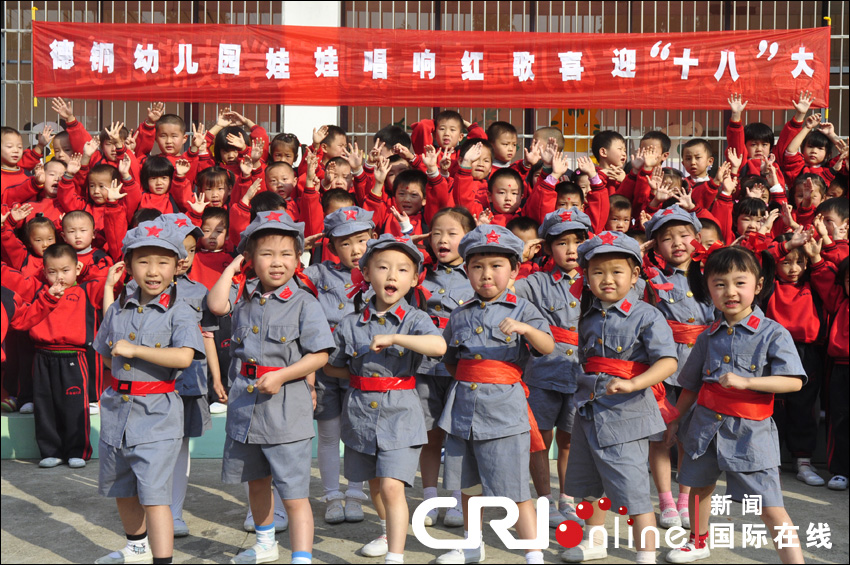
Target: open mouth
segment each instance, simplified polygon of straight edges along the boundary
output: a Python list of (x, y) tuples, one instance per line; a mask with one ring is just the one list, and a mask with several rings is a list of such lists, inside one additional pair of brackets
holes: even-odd
[(145, 285), (146, 289), (155, 290), (161, 287), (162, 281), (158, 280), (147, 280), (145, 281)]
[(396, 286), (392, 285), (384, 285), (384, 290), (387, 296), (394, 296), (398, 292), (398, 288)]
[(451, 249), (447, 246), (439, 246), (437, 250), (437, 254), (440, 256), (444, 256), (450, 253)]

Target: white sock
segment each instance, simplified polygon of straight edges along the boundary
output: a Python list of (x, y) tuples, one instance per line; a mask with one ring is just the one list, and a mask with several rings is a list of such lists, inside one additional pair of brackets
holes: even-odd
[(425, 487), (423, 490), (423, 496), (425, 500), (426, 500), (437, 497), (437, 488), (435, 487)]
[(530, 551), (525, 554), (526, 562), (528, 564), (544, 564), (543, 556), (543, 552), (539, 550), (534, 551)]
[(340, 486), (339, 480), (340, 466), (339, 444), (340, 440), (340, 417), (328, 420), (317, 420), (318, 443), (317, 450), (317, 457), (320, 475), (325, 494), (339, 490)]
[(385, 556), (385, 563), (393, 563), (400, 564), (404, 563), (404, 557), (403, 553), (396, 553), (388, 552)]
[(148, 546), (148, 537), (146, 536), (139, 540), (127, 540), (126, 546), (129, 551), (135, 554), (141, 554), (145, 553), (149, 551)]
[(188, 480), (190, 469), (189, 438), (185, 437), (182, 442), (180, 450), (176, 459), (173, 474), (172, 501), (170, 506), (172, 515), (174, 519), (182, 518), (182, 512), (188, 485)]
[[(605, 534), (601, 531), (597, 530), (593, 532), (593, 547), (603, 547), (605, 540)], [(585, 526), (586, 529), (583, 541), (588, 542), (584, 545), (589, 547), (589, 538), (590, 540), (589, 533), (591, 526)]]
[[(364, 482), (349, 482), (346, 491), (346, 496), (349, 496), (349, 493), (355, 494), (361, 494), (365, 496), (363, 492), (363, 488)], [(357, 497), (356, 495), (352, 497)]]
[(272, 489), (273, 494), (274, 506), (274, 514), (281, 516), (287, 516), (286, 511), (282, 500), (280, 495), (274, 486)]
[(273, 521), (270, 525), (266, 526), (255, 525), (256, 541), (257, 544), (267, 549), (271, 547), (275, 544), (275, 529)]
[(380, 523), (382, 535), (386, 536), (387, 535), (386, 526), (386, 520), (379, 520)]
[(655, 551), (642, 551), (638, 550), (637, 553), (635, 562), (639, 564), (652, 564), (656, 563), (656, 555)]
[[(479, 539), (479, 544), (478, 548), (473, 549), (472, 551), (474, 551), (480, 548), (481, 543), (483, 543), (483, 533), (482, 533)], [(469, 533), (466, 529), (464, 532), (464, 539), (469, 539)]]

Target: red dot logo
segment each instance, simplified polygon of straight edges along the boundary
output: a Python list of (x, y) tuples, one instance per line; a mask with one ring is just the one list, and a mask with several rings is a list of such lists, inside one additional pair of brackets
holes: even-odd
[(576, 514), (580, 519), (584, 520), (588, 520), (593, 514), (593, 507), (592, 503), (584, 502), (580, 502), (576, 507)]
[(627, 523), (630, 527), (631, 526), (634, 524), (634, 520), (631, 518), (630, 517), (627, 521)]
[(556, 529), (556, 540), (562, 547), (571, 548), (578, 546), (583, 537), (583, 531), (580, 525), (576, 522), (572, 520), (567, 520), (559, 524), (559, 525)]
[(611, 507), (611, 500), (606, 497), (602, 497), (604, 498), (599, 499), (598, 504), (599, 508), (604, 511), (608, 511)]
[(625, 506), (620, 506), (618, 509), (618, 513), (621, 515), (625, 515), (628, 514), (628, 508)]

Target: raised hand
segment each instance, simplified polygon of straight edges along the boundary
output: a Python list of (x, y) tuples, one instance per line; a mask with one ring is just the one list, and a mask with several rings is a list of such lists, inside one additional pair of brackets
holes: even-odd
[(107, 274), (106, 283), (107, 287), (113, 287), (121, 281), (123, 277), (125, 270), (125, 261), (119, 261), (110, 267)]
[(648, 182), (652, 190), (653, 190), (657, 193), (661, 188), (664, 181), (663, 169), (658, 166), (653, 168), (651, 173), (648, 179)]
[(220, 108), (217, 119), (216, 124), (219, 128), (223, 128), (229, 126), (233, 124), (229, 116), (231, 113), (230, 107)]
[(42, 130), (42, 132), (38, 135), (37, 142), (38, 146), (42, 147), (46, 147), (54, 139), (55, 135), (53, 128), (49, 125), (45, 125)]
[(30, 203), (25, 203), (20, 205), (16, 204), (12, 207), (11, 211), (11, 216), (15, 223), (19, 223), (26, 219), (33, 211), (33, 207)]
[(258, 193), (262, 185), (262, 179), (256, 179), (250, 186), (243, 197), (242, 201), (246, 206), (249, 205), (254, 196)]
[(122, 178), (127, 178), (131, 176), (131, 168), (132, 162), (128, 154), (125, 154), (121, 161), (119, 162), (118, 166), (119, 172)]
[(631, 160), (632, 170), (636, 171), (641, 170), (645, 162), (644, 157), (645, 150), (643, 147), (639, 147), (636, 153), (631, 155)]
[(124, 145), (127, 150), (131, 152), (135, 150), (137, 143), (137, 139), (139, 131), (137, 130), (129, 134), (124, 141)]
[(243, 150), (247, 147), (245, 140), (243, 136), (238, 134), (227, 134), (226, 138), (226, 142), (241, 152)]
[(530, 148), (524, 148), (524, 158), (526, 166), (529, 168), (533, 167), (542, 157), (542, 141), (537, 139), (532, 139)]
[(58, 113), (60, 117), (67, 122), (70, 122), (74, 120), (73, 108), (71, 103), (67, 102), (62, 97), (58, 97), (53, 99), (51, 103), (52, 109)]
[(191, 127), (192, 135), (191, 147), (197, 152), (199, 152), (205, 143), (206, 130), (203, 123), (198, 123), (197, 126), (193, 123)]
[(469, 147), (463, 158), (462, 165), (465, 168), (471, 168), (471, 165), (481, 157), (482, 151), (482, 143), (477, 143)]
[(402, 144), (398, 143), (393, 146), (393, 153), (400, 155), (407, 161), (413, 161), (415, 158), (415, 156), (411, 150)]
[(253, 163), (250, 157), (246, 156), (239, 161), (239, 165), (243, 178), (248, 178), (252, 175), (253, 169)]
[(742, 95), (738, 93), (732, 93), (729, 98), (728, 101), (731, 110), (733, 114), (733, 120), (738, 121), (740, 120), (740, 117), (747, 105), (749, 101), (743, 101)]
[(763, 220), (761, 225), (759, 229), (759, 234), (766, 234), (770, 233), (775, 222), (778, 218), (780, 214), (779, 209), (772, 209), (768, 214)]
[(374, 175), (375, 179), (375, 185), (382, 187), (390, 170), (391, 166), (389, 158), (385, 157), (380, 157), (375, 167)]
[(833, 123), (829, 122), (822, 121), (818, 126), (819, 130), (830, 139), (835, 139), (835, 129)]
[(83, 156), (89, 158), (97, 151), (99, 146), (99, 142), (97, 138), (92, 138), (87, 141), (84, 145), (83, 150)]
[(108, 137), (110, 142), (114, 144), (119, 148), (123, 146), (123, 143), (120, 137), (120, 132), (124, 125), (123, 122), (112, 122), (110, 127), (106, 128), (105, 131)]
[(734, 147), (729, 147), (726, 152), (727, 160), (731, 165), (733, 170), (736, 172), (740, 169), (743, 161), (742, 155), (739, 155), (737, 151)]
[(430, 145), (425, 148), (425, 152), (422, 156), (423, 163), (429, 173), (436, 173), (438, 169), (437, 165), (442, 152), (437, 150), (433, 145)]
[(452, 162), (452, 158), (451, 158), (455, 151), (456, 150), (452, 147), (442, 150), (442, 155), (439, 162), (440, 170), (444, 173), (448, 173), (451, 167)]
[(660, 163), (660, 154), (657, 149), (655, 145), (650, 145), (645, 147), (643, 152), (644, 166), (646, 169), (653, 168)]
[(692, 197), (692, 190), (684, 187), (680, 188), (674, 186), (673, 191), (673, 195), (682, 209), (688, 211), (693, 211), (696, 207)]
[(33, 178), (35, 182), (38, 186), (43, 186), (46, 180), (46, 176), (43, 163), (40, 161), (33, 167)]
[(720, 185), (726, 177), (730, 175), (733, 167), (733, 164), (728, 161), (725, 161), (717, 168), (715, 173), (714, 182), (718, 185)]
[(352, 172), (357, 172), (361, 170), (363, 165), (363, 155), (356, 141), (353, 144), (349, 143), (347, 150), (344, 150), (342, 155), (349, 163)]
[(799, 98), (796, 102), (792, 100), (792, 104), (798, 115), (803, 116), (807, 113), (814, 99), (814, 95), (810, 91), (806, 90), (800, 92)]
[(587, 175), (592, 179), (597, 174), (595, 166), (593, 162), (589, 156), (582, 156), (577, 158), (577, 166), (578, 170)]
[(82, 165), (82, 155), (79, 153), (74, 153), (71, 157), (67, 165), (66, 170), (66, 174), (73, 177), (80, 169)]
[(367, 161), (370, 165), (374, 165), (377, 163), (380, 156), (382, 152), (385, 147), (385, 141), (379, 140), (375, 142), (367, 157)]
[(609, 165), (604, 171), (607, 177), (615, 180), (618, 182), (622, 182), (625, 178), (626, 174), (623, 168), (617, 165)]
[(814, 263), (820, 262), (820, 256), (824, 243), (823, 239), (810, 238), (803, 246), (804, 252), (813, 264)]
[(806, 118), (805, 125), (805, 129), (815, 129), (820, 123), (823, 117), (822, 113), (813, 113)]
[(313, 146), (317, 148), (321, 143), (328, 135), (328, 126), (324, 125), (318, 128), (313, 128), (312, 135)]
[(395, 206), (391, 206), (390, 210), (393, 215), (400, 225), (404, 226), (406, 224), (410, 224), (409, 216), (404, 212), (398, 210)]
[(491, 223), (493, 219), (493, 213), (488, 209), (484, 209), (476, 218), (476, 225), (487, 225)]
[(116, 202), (122, 199), (128, 195), (125, 193), (121, 192), (122, 184), (118, 181), (112, 180), (110, 184), (107, 188), (106, 198), (108, 202)]
[(200, 192), (195, 194), (193, 199), (187, 201), (188, 206), (199, 216), (203, 214), (204, 210), (211, 204), (206, 199), (204, 192)]
[(264, 147), (264, 140), (260, 138), (252, 139), (252, 143), (250, 157), (253, 163), (258, 163), (261, 159), (263, 155)]
[(154, 102), (147, 109), (147, 121), (153, 125), (157, 123), (164, 113), (164, 102)]
[(190, 162), (186, 159), (178, 159), (174, 165), (174, 170), (176, 175), (181, 178), (185, 177), (189, 172), (191, 168)]
[(551, 164), (552, 170), (552, 174), (555, 178), (559, 179), (565, 174), (568, 169), (568, 158), (566, 152), (557, 152), (554, 156)]
[(550, 137), (545, 145), (541, 149), (541, 157), (543, 161), (545, 167), (550, 167), (553, 159), (558, 150), (557, 144), (554, 137)]
[(320, 240), (324, 237), (324, 232), (319, 232), (321, 233), (314, 234), (305, 238), (304, 246), (304, 250), (308, 251), (312, 250), (316, 242)]

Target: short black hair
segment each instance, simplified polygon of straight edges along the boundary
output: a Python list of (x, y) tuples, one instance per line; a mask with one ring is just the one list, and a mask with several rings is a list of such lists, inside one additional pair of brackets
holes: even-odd
[(599, 132), (593, 136), (591, 144), (591, 149), (594, 156), (599, 162), (600, 158), (600, 149), (608, 149), (616, 141), (621, 141), (625, 144), (625, 138), (618, 132), (611, 130), (605, 130), (600, 132)]
[(759, 122), (754, 122), (744, 126), (744, 132), (745, 142), (752, 141), (761, 142), (765, 142), (769, 144), (771, 148), (775, 145), (775, 135), (773, 129), (765, 123)]
[(196, 176), (195, 183), (199, 190), (203, 191), (206, 187), (215, 185), (219, 180), (223, 180), (230, 190), (234, 185), (235, 181), (233, 173), (227, 169), (218, 165), (206, 168), (199, 172)]
[(24, 228), (24, 232), (26, 235), (28, 241), (32, 231), (37, 228), (42, 227), (47, 227), (54, 233), (54, 239), (57, 235), (55, 226), (52, 220), (46, 217), (41, 213), (37, 213), (33, 218), (26, 222)]
[(72, 246), (64, 242), (57, 242), (47, 247), (43, 254), (43, 258), (46, 262), (47, 259), (57, 259), (66, 256), (76, 263), (78, 259), (77, 257), (77, 253)]
[(409, 134), (402, 128), (396, 125), (389, 125), (380, 129), (374, 136), (373, 141), (377, 142), (378, 140), (383, 141), (388, 149), (392, 149), (396, 144), (400, 144), (412, 150), (412, 142)]
[(502, 178), (508, 178), (515, 181), (520, 192), (521, 197), (524, 186), (523, 180), (520, 174), (515, 169), (508, 167), (504, 167), (491, 174), (488, 180), (488, 191), (492, 192), (494, 186), (497, 181)]
[(278, 161), (276, 162), (272, 162), (268, 164), (265, 170), (266, 175), (275, 169), (280, 168), (289, 168), (297, 178), (297, 171), (292, 165), (285, 161)]
[(260, 212), (280, 210), (286, 209), (286, 204), (282, 197), (277, 192), (267, 191), (263, 191), (255, 195), (250, 202), (250, 220), (253, 221)]
[(346, 131), (340, 127), (335, 125), (327, 125), (327, 135), (321, 140), (320, 144), (328, 145), (332, 143), (338, 136), (347, 137)]
[(689, 140), (682, 145), (682, 149), (681, 153), (683, 154), (686, 149), (697, 147), (701, 147), (705, 150), (709, 157), (714, 157), (714, 152), (710, 143), (706, 140), (702, 138), (694, 138)]
[(842, 221), (847, 220), (850, 216), (850, 201), (845, 197), (838, 197), (825, 200), (816, 208), (816, 215), (825, 214), (831, 212), (835, 213)]
[(7, 126), (4, 126), (0, 127), (0, 137), (7, 135), (15, 135), (22, 138), (22, 136), (19, 131), (13, 128)]
[(569, 181), (561, 181), (555, 187), (556, 197), (575, 195), (579, 196), (581, 203), (585, 204), (585, 196), (583, 190), (579, 187), (577, 183)]
[(186, 131), (186, 127), (185, 122), (179, 115), (171, 113), (167, 113), (162, 115), (156, 123), (156, 128), (158, 132), (159, 127), (163, 125), (175, 125), (179, 126), (180, 130), (185, 133)]
[(428, 179), (427, 174), (418, 169), (410, 168), (398, 173), (394, 179), (392, 189), (394, 194), (402, 187), (414, 185), (419, 186), (423, 197), (425, 197), (427, 193), (427, 187)]
[(102, 174), (109, 175), (110, 179), (120, 182), (121, 180), (121, 175), (117, 168), (104, 162), (101, 162), (90, 169), (88, 177), (89, 178), (93, 175), (98, 175)]
[(663, 132), (658, 130), (654, 130), (646, 133), (641, 139), (641, 141), (658, 141), (662, 148), (662, 153), (668, 153), (670, 150), (672, 144), (669, 136)]
[(759, 198), (754, 198), (748, 197), (740, 200), (734, 204), (732, 213), (734, 222), (741, 215), (761, 217), (767, 215), (767, 206), (763, 200)]
[(224, 222), (225, 230), (229, 229), (229, 214), (226, 209), (218, 207), (209, 206), (202, 212), (201, 223), (202, 223), (208, 220), (218, 219)]
[(174, 167), (169, 159), (162, 155), (155, 155), (147, 158), (140, 171), (140, 183), (143, 191), (147, 189), (149, 179), (164, 177), (173, 178), (174, 171)]
[(513, 125), (505, 121), (495, 121), (487, 128), (486, 133), (487, 139), (492, 143), (502, 135), (508, 133), (517, 136), (517, 130)]
[(476, 226), (476, 221), (467, 208), (456, 206), (454, 207), (446, 207), (439, 210), (432, 218), (430, 222), (430, 226), (433, 226), (440, 217), (448, 215), (452, 217), (460, 223), (465, 233), (472, 231)]
[(527, 216), (516, 216), (507, 223), (505, 227), (510, 230), (516, 229), (520, 231), (526, 231), (533, 230), (536, 234), (540, 226), (539, 222), (532, 218)]
[(464, 121), (461, 115), (457, 111), (449, 110), (444, 110), (439, 112), (434, 119), (434, 125), (438, 127), (441, 122), (448, 121), (456, 121), (461, 129), (464, 127)]
[(65, 214), (62, 218), (61, 223), (63, 230), (65, 229), (66, 221), (69, 221), (77, 219), (85, 219), (89, 221), (94, 229), (95, 224), (95, 220), (93, 216), (88, 211), (79, 209), (81, 210), (73, 210)]
[[(122, 126), (119, 131), (119, 137), (122, 141), (126, 140), (129, 134), (129, 130), (125, 127)], [(104, 143), (110, 139), (108, 134), (105, 129), (100, 132), (98, 136), (100, 143)]]
[(761, 252), (761, 260), (748, 248), (736, 245), (721, 248), (713, 252), (702, 266), (695, 260), (696, 265), (689, 268), (687, 276), (690, 288), (696, 300), (708, 304), (712, 303), (706, 280), (712, 275), (717, 274), (721, 275), (736, 271), (750, 272), (758, 279), (764, 276), (764, 282), (761, 291), (755, 298), (754, 306), (771, 295), (773, 288), (775, 265), (773, 258), (768, 251)]
[(622, 195), (614, 194), (609, 197), (610, 211), (628, 211), (631, 213), (632, 208), (632, 204), (630, 200)]
[(705, 229), (709, 229), (714, 231), (717, 237), (717, 241), (723, 241), (724, 238), (722, 230), (719, 224), (710, 218), (700, 217), (699, 219), (703, 230)]
[(323, 210), (327, 211), (332, 203), (338, 203), (344, 206), (356, 206), (357, 204), (352, 194), (344, 189), (339, 188), (328, 190), (321, 195), (321, 203)]
[(806, 137), (802, 143), (802, 147), (822, 148), (825, 149), (825, 154), (824, 161), (828, 160), (835, 144), (822, 132), (818, 130), (812, 130)]
[(147, 221), (152, 221), (162, 216), (162, 212), (156, 209), (150, 208), (138, 208), (134, 214), (132, 221), (132, 227), (137, 227), (141, 223)]

